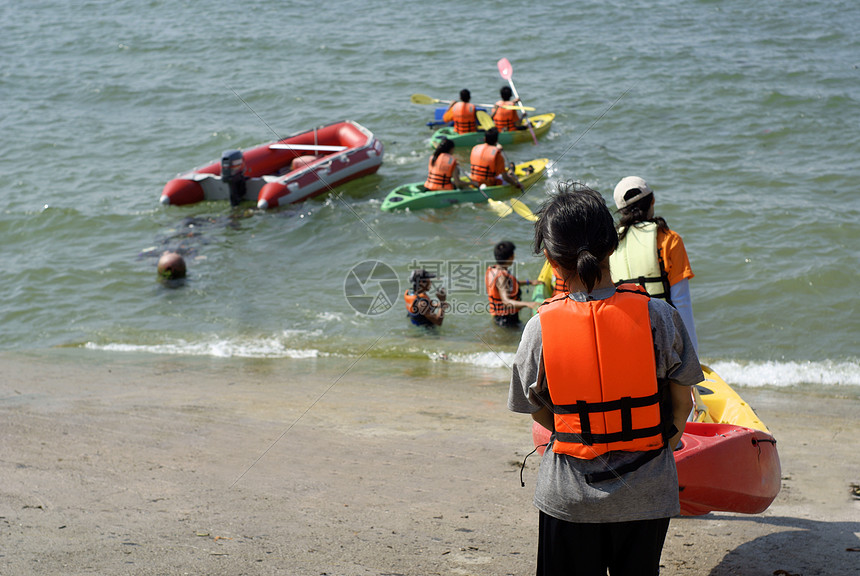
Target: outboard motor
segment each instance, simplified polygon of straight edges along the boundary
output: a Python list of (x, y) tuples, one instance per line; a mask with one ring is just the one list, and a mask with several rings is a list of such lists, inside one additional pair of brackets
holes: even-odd
[(246, 185), (244, 173), (245, 166), (242, 152), (239, 150), (228, 150), (222, 153), (221, 164), (221, 180), (229, 185), (231, 206), (237, 206), (245, 196), (246, 190)]

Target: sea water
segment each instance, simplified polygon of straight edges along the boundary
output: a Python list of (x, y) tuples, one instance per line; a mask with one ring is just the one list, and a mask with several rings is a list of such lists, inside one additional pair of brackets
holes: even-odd
[[(494, 102), (502, 85), (496, 61), (508, 57), (523, 103), (557, 116), (549, 134), (539, 142), (507, 146), (511, 161), (549, 158), (551, 170), (522, 200), (535, 211), (560, 180), (582, 181), (610, 199), (615, 182), (626, 175), (642, 175), (655, 190), (657, 211), (684, 239), (695, 274), (691, 288), (702, 359), (731, 383), (746, 386), (810, 386), (856, 397), (860, 388), (858, 292), (860, 233), (860, 100), (858, 86), (860, 4), (843, 0), (584, 2), (544, 1), (522, 9), (501, 2), (453, 1), (410, 3), (373, 0), (339, 2), (324, 9), (310, 1), (228, 3), (46, 0), (5, 3), (0, 15), (2, 126), (0, 241), (0, 351), (91, 349), (107, 354), (174, 355), (325, 362), (328, 357), (384, 364), (396, 360), (470, 365), (504, 382), (520, 335), (494, 326), (485, 311), (483, 272), (499, 239), (515, 241), (518, 277), (535, 279), (542, 262), (531, 251), (532, 225), (514, 214), (501, 219), (485, 205), (465, 205), (442, 210), (382, 213), (380, 203), (391, 188), (425, 178), (433, 107), (410, 104), (413, 92), (454, 100), (461, 88), (470, 88), (475, 102)], [(368, 127), (386, 146), (380, 171), (305, 203), (264, 213), (214, 202), (182, 207), (160, 206), (160, 189), (177, 173), (214, 161), (226, 149), (248, 147), (346, 118)], [(441, 328), (429, 330), (408, 325), (401, 295), (414, 266), (434, 267), (455, 306)], [(174, 287), (156, 281), (156, 257), (167, 249), (185, 252), (189, 278)]]

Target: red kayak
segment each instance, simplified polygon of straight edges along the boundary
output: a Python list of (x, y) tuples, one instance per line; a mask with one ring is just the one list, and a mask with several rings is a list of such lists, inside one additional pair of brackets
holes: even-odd
[(229, 200), (234, 205), (246, 200), (255, 200), (259, 209), (266, 209), (304, 201), (354, 179), (377, 172), (382, 162), (384, 146), (369, 130), (355, 122), (347, 120), (316, 128), (246, 150), (227, 150), (220, 160), (180, 175), (167, 183), (163, 190), (160, 201), (163, 205), (183, 205), (208, 200)]
[[(681, 514), (687, 516), (701, 515), (713, 511), (725, 511), (750, 514), (762, 513), (775, 499), (781, 487), (781, 468), (774, 438), (748, 405), (720, 378), (708, 366), (702, 366), (707, 380), (697, 387), (697, 406), (703, 409), (698, 414), (699, 422), (687, 422), (681, 442), (674, 453), (678, 475)], [(532, 428), (533, 440), (541, 455), (550, 438), (550, 431), (535, 422)], [(745, 427), (725, 420), (745, 423)]]

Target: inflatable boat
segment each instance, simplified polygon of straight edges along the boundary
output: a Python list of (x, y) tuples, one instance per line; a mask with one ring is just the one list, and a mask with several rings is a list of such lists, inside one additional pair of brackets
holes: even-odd
[(159, 202), (164, 205), (182, 205), (211, 200), (230, 200), (234, 206), (243, 201), (253, 200), (263, 210), (300, 202), (331, 190), (342, 184), (377, 171), (383, 160), (383, 145), (368, 129), (353, 121), (345, 120), (303, 132), (246, 150), (226, 150), (220, 160), (177, 176), (165, 185)]
[[(681, 514), (687, 516), (701, 515), (713, 511), (725, 511), (752, 514), (763, 512), (775, 499), (781, 487), (781, 468), (774, 438), (749, 405), (708, 366), (702, 365), (705, 381), (693, 387), (696, 400), (696, 421), (687, 423), (679, 445), (674, 452), (678, 476)], [(541, 455), (550, 438), (550, 431), (535, 422), (532, 428), (533, 440)]]

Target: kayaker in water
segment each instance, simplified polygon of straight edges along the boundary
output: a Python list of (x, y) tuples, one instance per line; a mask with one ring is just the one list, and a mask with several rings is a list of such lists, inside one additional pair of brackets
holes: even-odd
[(469, 177), (474, 185), (497, 186), (507, 183), (523, 191), (523, 187), (515, 175), (507, 170), (508, 162), (498, 141), (498, 130), (494, 127), (485, 132), (485, 143), (476, 145), (472, 148), (470, 156), (471, 167)]
[[(515, 260), (515, 244), (510, 241), (501, 241), (494, 246), (494, 254), (496, 264), (488, 267), (485, 274), (485, 282), (489, 303), (489, 310), (496, 324), (505, 327), (516, 327), (520, 326), (519, 311), (523, 308), (537, 309), (538, 303), (520, 300), (521, 296), (520, 282), (509, 271)], [(527, 285), (531, 282), (527, 280), (522, 283)]]
[(457, 159), (450, 153), (455, 146), (453, 141), (443, 137), (428, 162), (428, 176), (424, 184), (425, 189), (433, 191), (438, 190), (444, 190), (461, 189), (470, 187), (469, 183), (462, 180), (460, 173)]
[(653, 192), (644, 179), (634, 176), (629, 176), (622, 179), (614, 188), (614, 200), (621, 218), (618, 224), (619, 246), (610, 259), (612, 278), (617, 285), (623, 282), (637, 283), (643, 286), (651, 296), (665, 300), (678, 310), (695, 348), (698, 352), (697, 336), (693, 316), (689, 280), (694, 277), (683, 241), (680, 235), (670, 229), (664, 219), (654, 215), (655, 198)]
[(514, 106), (519, 102), (519, 98), (513, 99), (512, 89), (508, 86), (503, 86), (500, 90), (501, 99), (495, 103), (491, 111), (491, 116), (497, 129), (501, 132), (521, 129), (525, 129), (520, 114), (516, 109), (504, 108), (506, 106)]
[(564, 277), (571, 293), (547, 300), (525, 327), (513, 362), (508, 407), (514, 412), (531, 414), (533, 419), (553, 432), (537, 475), (534, 503), (539, 510), (537, 575), (604, 574), (657, 576), (670, 517), (680, 514), (677, 474), (672, 450), (679, 441), (692, 405), (690, 387), (704, 379), (699, 362), (677, 310), (631, 285), (616, 289), (610, 277), (609, 256), (619, 243), (612, 216), (599, 194), (583, 186), (561, 183), (555, 196), (542, 206), (535, 228), (534, 246)]
[(478, 127), (475, 105), (470, 103), (471, 96), (469, 89), (464, 89), (460, 91), (460, 100), (452, 103), (443, 115), (443, 122), (453, 122), (454, 131), (458, 134), (476, 132)]
[(444, 319), (444, 312), (448, 305), (446, 301), (447, 295), (443, 286), (436, 291), (436, 301), (431, 300), (427, 293), (432, 284), (431, 280), (436, 275), (423, 269), (416, 269), (411, 272), (409, 281), (413, 287), (404, 293), (404, 300), (407, 311), (407, 316), (414, 325), (432, 325), (441, 326)]

